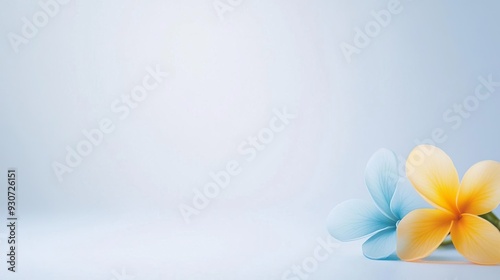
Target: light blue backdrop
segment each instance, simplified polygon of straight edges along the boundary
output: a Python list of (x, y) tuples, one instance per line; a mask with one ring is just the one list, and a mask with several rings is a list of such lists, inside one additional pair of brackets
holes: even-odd
[[(123, 273), (142, 279), (286, 279), (287, 271), (307, 259), (318, 245), (317, 238), (326, 238), (325, 219), (333, 205), (350, 198), (369, 199), (363, 176), (365, 165), (372, 153), (385, 146), (404, 158), (417, 143), (434, 135), (436, 128), (447, 137), (438, 145), (452, 157), (461, 175), (475, 162), (487, 159), (500, 160), (499, 131), (500, 86), (493, 87), (488, 97), (475, 103), (474, 95), (482, 77), (500, 82), (499, 2), (495, 1), (373, 1), (266, 1), (262, 0), (132, 1), (74, 1), (46, 8), (54, 14), (45, 21), (40, 11), (45, 11), (37, 1), (2, 1), (0, 12), (0, 136), (0, 171), (15, 166), (19, 173), (19, 273), (7, 273), (5, 266), (6, 228), (0, 226), (0, 274), (2, 279), (119, 279)], [(395, 279), (467, 279), (480, 273), (483, 279), (495, 279), (499, 268), (446, 264), (434, 265), (367, 261), (362, 255), (359, 243), (341, 245), (307, 275), (310, 279), (365, 279), (367, 274), (386, 279), (389, 270)], [(209, 173), (222, 171), (229, 162), (238, 162), (241, 172), (187, 224), (178, 207), (191, 204), (195, 193), (213, 180)], [(82, 131), (95, 129), (107, 118), (115, 128), (60, 181), (54, 171), (55, 161), (64, 165), (68, 147), (74, 149), (86, 139)], [(150, 67), (169, 72), (123, 120), (113, 108), (137, 86), (142, 85)], [(372, 11), (388, 10), (389, 5), (398, 11), (374, 30), (366, 46), (356, 47), (357, 28), (363, 30), (375, 20)], [(258, 149), (251, 160), (239, 149), (260, 133), (270, 141)], [(270, 138), (270, 121), (284, 108), (294, 117)], [(27, 38), (22, 34), (24, 26), (38, 13), (40, 26)], [(468, 109), (460, 116), (454, 104), (465, 104)], [(348, 43), (353, 54), (346, 56), (342, 48)], [(0, 208), (5, 209), (4, 191), (0, 192)], [(5, 221), (5, 211), (0, 211), (0, 219)]]

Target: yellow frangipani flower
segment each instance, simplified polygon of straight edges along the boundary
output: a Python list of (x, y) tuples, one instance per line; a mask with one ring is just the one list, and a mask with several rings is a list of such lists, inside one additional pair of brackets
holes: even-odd
[(436, 147), (428, 145), (422, 145), (415, 148), (410, 154), (407, 161), (407, 175), (412, 184), (421, 196), (438, 209), (422, 209), (414, 210), (403, 218), (399, 224), (397, 231), (397, 254), (402, 260), (413, 261), (427, 257), (439, 246), (450, 233), (453, 244), (459, 253), (472, 262), (480, 264), (500, 264), (500, 231), (490, 223), (479, 216), (487, 213), (497, 208), (500, 203), (500, 163), (495, 161), (482, 161), (472, 166), (466, 173), (460, 183), (458, 174), (452, 161), (445, 152)]

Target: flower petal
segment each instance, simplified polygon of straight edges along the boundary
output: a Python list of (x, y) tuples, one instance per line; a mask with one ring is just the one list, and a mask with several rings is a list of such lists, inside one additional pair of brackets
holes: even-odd
[(329, 214), (327, 223), (328, 230), (331, 235), (338, 240), (343, 241), (349, 241), (361, 238), (386, 228), (395, 226), (395, 221), (391, 220), (381, 213), (377, 207), (371, 203), (366, 202), (362, 200), (348, 200), (336, 206)]
[(368, 161), (365, 173), (365, 181), (369, 191), (374, 201), (381, 211), (389, 217), (395, 219), (397, 218), (392, 213), (390, 207), (390, 202), (394, 193), (399, 179), (398, 168), (398, 162), (394, 153), (386, 149), (379, 149)]
[(384, 259), (397, 259), (396, 252), (396, 245), (397, 241), (396, 236), (396, 227), (392, 227), (381, 231), (377, 233), (373, 236), (368, 239), (362, 246), (364, 255), (368, 258), (377, 260)]
[(435, 209), (420, 209), (413, 211), (404, 217), (399, 224), (397, 230), (397, 254), (402, 260), (411, 261), (421, 259), (427, 257), (439, 246), (449, 233), (453, 223), (455, 216), (446, 211)]
[(456, 202), (459, 186), (459, 179), (458, 174), (452, 161), (442, 150), (436, 147), (428, 145), (419, 145), (409, 155), (406, 166), (407, 176), (410, 181), (418, 192), (430, 203), (438, 208), (444, 209), (453, 213), (458, 213)]
[(454, 224), (451, 230), (451, 235), (455, 248), (465, 257), (472, 262), (480, 264), (500, 264), (500, 252), (499, 248), (500, 242), (500, 231), (489, 222), (475, 215), (468, 214), (464, 214), (460, 220)]
[(414, 188), (404, 183), (400, 183), (397, 188), (391, 201), (391, 210), (398, 220), (399, 220), (406, 216), (407, 214), (416, 209), (431, 208), (431, 206), (416, 192)]
[(489, 212), (497, 208), (500, 203), (500, 163), (495, 161), (482, 161), (472, 166), (466, 173), (463, 178), (458, 195), (457, 205), (462, 213), (468, 213), (477, 215), (481, 215)]

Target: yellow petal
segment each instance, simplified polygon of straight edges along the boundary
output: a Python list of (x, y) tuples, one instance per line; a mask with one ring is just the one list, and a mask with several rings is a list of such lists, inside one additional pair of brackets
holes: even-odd
[(449, 233), (453, 223), (455, 216), (446, 211), (435, 209), (419, 209), (411, 212), (402, 219), (397, 228), (397, 254), (402, 260), (411, 261), (421, 259), (430, 255), (443, 241)]
[(465, 257), (472, 262), (480, 264), (500, 264), (500, 231), (489, 222), (475, 215), (468, 214), (464, 214), (461, 219), (454, 224), (451, 231), (452, 240), (456, 249)]
[(406, 167), (407, 176), (417, 191), (431, 204), (439, 208), (458, 214), (456, 203), (457, 196), (459, 188), (459, 178), (455, 167), (452, 161), (445, 152), (436, 147), (428, 145), (419, 145), (410, 154), (407, 160)]
[(469, 169), (464, 176), (459, 191), (457, 203), (458, 209), (463, 213), (467, 213), (481, 215), (489, 212), (497, 208), (500, 203), (500, 163), (495, 161), (483, 161), (476, 164)]

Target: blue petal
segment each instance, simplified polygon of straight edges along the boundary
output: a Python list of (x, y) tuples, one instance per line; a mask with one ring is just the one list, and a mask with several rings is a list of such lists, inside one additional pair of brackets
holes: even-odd
[(364, 255), (368, 258), (378, 260), (385, 259), (383, 260), (397, 259), (396, 248), (397, 241), (396, 232), (396, 227), (392, 227), (381, 231), (371, 237), (364, 243), (362, 247)]
[(399, 179), (398, 168), (398, 161), (394, 153), (386, 149), (380, 149), (372, 156), (368, 162), (365, 173), (365, 181), (369, 191), (374, 201), (381, 211), (387, 216), (395, 220), (397, 219), (393, 214), (390, 207), (390, 203), (396, 188)]
[(380, 211), (376, 206), (371, 203), (366, 202), (362, 200), (348, 200), (336, 206), (330, 213), (328, 217), (327, 225), (329, 233), (335, 238), (341, 241), (349, 241), (361, 238), (386, 228), (395, 226), (395, 222), (384, 215)]
[(427, 208), (432, 208), (431, 205), (426, 202), (406, 180), (404, 183), (400, 183), (396, 190), (394, 195), (391, 201), (391, 209), (395, 216), (400, 220), (410, 212), (416, 209)]

